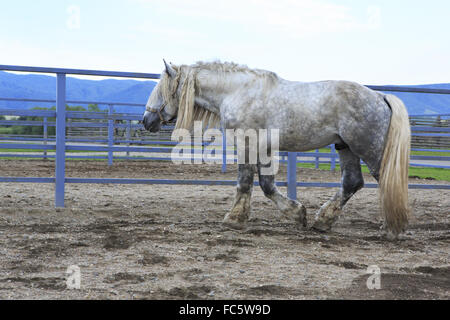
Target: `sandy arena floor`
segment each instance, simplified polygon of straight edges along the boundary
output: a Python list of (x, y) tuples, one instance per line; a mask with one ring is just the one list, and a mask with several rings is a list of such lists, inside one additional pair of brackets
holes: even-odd
[[(259, 188), (254, 188), (251, 217), (246, 230), (237, 231), (224, 228), (220, 222), (231, 206), (235, 191), (234, 187), (210, 186), (124, 185), (92, 185), (66, 184), (66, 209), (55, 210), (53, 206), (54, 188), (53, 184), (24, 184), (0, 183), (0, 299), (306, 299), (450, 299), (450, 192), (441, 190), (410, 190), (410, 202), (414, 212), (414, 217), (406, 234), (399, 241), (391, 242), (381, 238), (377, 189), (362, 189), (350, 200), (342, 217), (330, 233), (322, 234), (307, 230), (298, 230), (293, 222), (283, 219)], [(236, 169), (232, 165), (226, 174), (221, 174), (219, 166), (195, 165), (174, 166), (170, 163), (138, 161), (132, 162), (117, 162), (109, 169), (104, 162), (67, 162), (67, 177), (165, 178), (180, 179), (236, 179)], [(1, 160), (0, 176), (36, 176), (49, 177), (55, 175), (52, 161), (13, 161)], [(334, 194), (335, 190), (320, 188), (298, 188), (298, 197), (307, 206), (309, 226), (318, 207)], [(339, 181), (339, 174), (309, 169), (299, 169), (300, 181)], [(66, 289), (66, 269), (73, 264), (79, 266), (81, 271), (81, 290)], [(369, 290), (366, 285), (369, 265), (377, 265), (381, 271), (381, 289)], [(411, 183), (440, 183), (436, 181), (411, 179)], [(285, 180), (285, 168), (281, 168), (279, 179)], [(367, 175), (366, 182), (374, 182)]]

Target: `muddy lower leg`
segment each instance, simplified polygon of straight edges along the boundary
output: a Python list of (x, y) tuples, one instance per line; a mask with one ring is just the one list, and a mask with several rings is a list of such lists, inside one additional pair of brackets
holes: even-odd
[(249, 217), (250, 211), (251, 196), (253, 187), (254, 175), (256, 170), (255, 165), (245, 164), (240, 164), (238, 167), (238, 182), (236, 194), (233, 205), (231, 211), (224, 217), (223, 224), (229, 227), (237, 229), (241, 229), (245, 227), (245, 224)]
[(297, 201), (289, 199), (281, 194), (277, 188), (275, 183), (275, 179), (274, 175), (261, 175), (261, 167), (264, 165), (258, 164), (258, 173), (260, 186), (264, 193), (266, 197), (270, 199), (274, 202), (281, 213), (290, 218), (296, 221), (301, 227), (306, 227), (307, 223), (306, 214), (306, 208), (302, 204)]
[(342, 188), (328, 201), (320, 208), (316, 215), (315, 222), (312, 228), (320, 231), (329, 231), (334, 223), (339, 217), (343, 208), (348, 201), (357, 191), (363, 187), (364, 183), (360, 163), (360, 158), (353, 154), (347, 146), (344, 149), (338, 150), (340, 159), (342, 180)]
[(322, 206), (316, 214), (315, 220), (314, 224), (312, 228), (316, 230), (326, 232), (324, 231), (329, 231), (334, 223), (339, 217), (342, 211), (343, 206), (342, 201), (342, 194), (339, 190), (333, 197)]

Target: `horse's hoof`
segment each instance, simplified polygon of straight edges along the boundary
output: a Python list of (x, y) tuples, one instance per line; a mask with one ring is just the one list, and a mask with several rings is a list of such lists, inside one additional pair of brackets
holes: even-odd
[(323, 233), (327, 232), (331, 230), (331, 225), (329, 225), (323, 222), (316, 220), (312, 227), (311, 226), (311, 230)]
[(296, 215), (295, 220), (299, 229), (305, 229), (307, 226), (307, 220), (306, 209), (302, 204), (301, 207), (297, 208), (299, 209)]
[(223, 226), (232, 229), (237, 230), (241, 230), (245, 229), (246, 225), (245, 223), (241, 223), (236, 221), (230, 220), (224, 220), (222, 223)]
[(397, 234), (387, 229), (382, 229), (381, 232), (381, 237), (389, 241), (395, 241), (399, 239), (399, 234)]

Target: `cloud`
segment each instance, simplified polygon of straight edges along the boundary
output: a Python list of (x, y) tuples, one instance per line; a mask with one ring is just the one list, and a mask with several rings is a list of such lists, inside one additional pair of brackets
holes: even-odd
[[(376, 7), (370, 7), (366, 17), (362, 19), (355, 16), (349, 7), (320, 0), (238, 0), (216, 1), (199, 0), (193, 1), (163, 0), (129, 0), (146, 6), (156, 13), (162, 14), (168, 19), (164, 22), (169, 25), (176, 24), (182, 19), (194, 19), (197, 25), (202, 25), (207, 33), (208, 25), (214, 29), (214, 24), (225, 24), (239, 26), (244, 30), (274, 34), (282, 34), (290, 38), (301, 38), (333, 33), (375, 29), (380, 28), (380, 9)], [(193, 27), (189, 25), (177, 28), (181, 32)]]
[(196, 32), (196, 31), (181, 27), (173, 26), (163, 26), (155, 23), (151, 21), (145, 21), (134, 27), (133, 26), (133, 30), (146, 33), (150, 33), (157, 37), (180, 41), (187, 41), (192, 38), (199, 39), (204, 38), (204, 34), (200, 32)]
[[(0, 42), (0, 60), (2, 64), (43, 67), (67, 68), (100, 70), (127, 71), (140, 71), (145, 72), (153, 69), (141, 70), (143, 63), (136, 65), (132, 59), (124, 59), (125, 55), (120, 56), (114, 55), (108, 55), (102, 52), (93, 52), (88, 50), (72, 48), (68, 49), (63, 45), (50, 48), (43, 46), (28, 43), (23, 41), (4, 39), (5, 41)], [(103, 79), (103, 77), (88, 77), (92, 79)]]
[(266, 23), (277, 32), (282, 32), (294, 38), (299, 37), (311, 36), (324, 33), (347, 31), (356, 28), (358, 24), (353, 16), (349, 14), (349, 9), (343, 6), (331, 4), (325, 2), (308, 0), (296, 1), (285, 0), (274, 2), (264, 0), (259, 4), (257, 16), (260, 23)]

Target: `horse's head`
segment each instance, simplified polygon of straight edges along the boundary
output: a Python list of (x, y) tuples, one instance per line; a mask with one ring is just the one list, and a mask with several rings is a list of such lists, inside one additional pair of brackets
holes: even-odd
[(152, 92), (146, 106), (146, 110), (143, 116), (143, 122), (145, 129), (151, 132), (158, 132), (160, 129), (162, 124), (176, 119), (178, 111), (178, 104), (176, 91), (178, 90), (178, 81), (177, 72), (175, 68), (164, 61), (165, 65), (165, 69), (161, 74), (161, 78), (159, 82)]
[(143, 123), (146, 129), (152, 132), (156, 132), (160, 130), (162, 124), (176, 119), (175, 129), (181, 129), (192, 130), (195, 121), (201, 121), (205, 127), (212, 127), (217, 126), (220, 121), (218, 110), (214, 110), (214, 104), (207, 99), (200, 95), (202, 89), (199, 85), (198, 77), (199, 65), (189, 66), (184, 65), (178, 66), (167, 64), (164, 60), (165, 68), (161, 75), (161, 79), (151, 94), (146, 106), (146, 110), (143, 117)]

